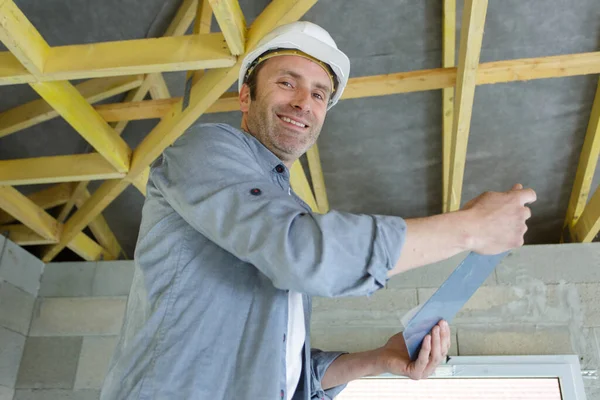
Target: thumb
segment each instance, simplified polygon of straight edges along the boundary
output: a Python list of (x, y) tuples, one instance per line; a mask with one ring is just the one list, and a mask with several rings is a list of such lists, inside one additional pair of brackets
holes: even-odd
[(511, 190), (519, 190), (523, 189), (523, 185), (521, 184), (515, 184), (512, 188)]

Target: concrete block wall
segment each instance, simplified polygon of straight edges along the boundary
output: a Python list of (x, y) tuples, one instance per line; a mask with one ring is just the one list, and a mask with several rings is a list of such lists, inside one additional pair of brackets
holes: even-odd
[[(600, 317), (598, 307), (600, 300), (600, 243), (590, 244), (528, 246), (514, 252), (504, 260), (459, 314), (452, 324), (452, 355), (502, 355), (579, 354), (583, 370), (596, 371), (600, 366)], [(27, 336), (14, 330), (0, 331), (0, 345), (17, 340), (22, 346), (10, 345), (5, 360), (22, 358), (18, 374), (14, 372), (15, 400), (60, 399), (80, 400), (97, 399), (112, 352), (117, 342), (133, 273), (133, 261), (91, 263), (50, 263), (45, 268)], [(447, 277), (465, 255), (460, 255), (449, 260), (399, 275), (389, 281), (387, 287), (368, 298), (314, 299), (312, 330), (313, 346), (328, 350), (362, 351), (380, 346), (392, 335), (401, 330), (400, 320), (407, 311), (424, 302)], [(592, 379), (584, 379), (589, 400), (600, 400), (600, 381)], [(12, 388), (0, 383), (0, 400), (12, 398)], [(0, 376), (4, 365), (11, 365), (0, 356)], [(0, 305), (4, 296), (13, 296), (0, 291)]]
[(40, 279), (44, 266), (41, 261), (0, 234), (0, 400), (13, 400), (18, 371), (26, 341), (35, 301), (40, 285)]
[[(459, 313), (452, 323), (452, 341), (451, 355), (536, 355), (579, 354), (582, 368), (594, 375), (600, 366), (600, 243), (527, 246), (510, 253)], [(389, 337), (402, 330), (401, 319), (407, 311), (427, 300), (467, 254), (462, 254), (443, 262), (397, 275), (388, 281), (388, 286), (368, 298), (314, 299), (311, 338), (314, 347), (331, 350), (360, 351), (382, 346)], [(584, 378), (588, 400), (600, 400), (600, 379)]]
[(100, 391), (109, 362), (119, 337), (134, 269), (132, 261), (113, 261), (109, 262), (85, 262), (51, 263), (46, 265), (35, 306), (16, 381), (14, 400), (87, 400), (98, 399)]

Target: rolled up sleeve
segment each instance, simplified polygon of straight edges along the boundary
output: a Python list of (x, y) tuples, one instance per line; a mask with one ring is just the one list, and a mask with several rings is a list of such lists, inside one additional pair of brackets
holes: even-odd
[(326, 371), (333, 362), (341, 355), (348, 353), (340, 352), (325, 352), (318, 349), (311, 349), (311, 397), (310, 395), (311, 400), (331, 400), (341, 392), (348, 384), (345, 384), (324, 390), (321, 383)]
[(324, 215), (310, 212), (269, 176), (270, 172), (261, 167), (247, 143), (237, 135), (227, 131), (213, 130), (206, 132), (201, 130), (188, 132), (167, 149), (151, 169), (151, 180), (174, 210), (192, 226), (212, 241), (238, 258), (255, 266), (272, 281), (275, 287), (325, 297), (369, 295), (385, 285), (388, 271), (396, 264), (405, 238), (406, 224), (402, 218), (390, 216), (363, 215), (332, 211)]

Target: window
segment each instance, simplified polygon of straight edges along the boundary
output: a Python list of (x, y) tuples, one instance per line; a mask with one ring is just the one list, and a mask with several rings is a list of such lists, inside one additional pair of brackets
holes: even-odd
[(336, 399), (341, 400), (362, 400), (375, 399), (388, 400), (428, 399), (461, 400), (478, 399), (501, 400), (533, 399), (556, 400), (585, 400), (585, 395), (578, 357), (571, 355), (565, 356), (516, 356), (452, 357), (448, 364), (441, 365), (430, 379), (418, 381), (386, 374), (381, 376), (364, 378), (351, 382), (348, 386)]

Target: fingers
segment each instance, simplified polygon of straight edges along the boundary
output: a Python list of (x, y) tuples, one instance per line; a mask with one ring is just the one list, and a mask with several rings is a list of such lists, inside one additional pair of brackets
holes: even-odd
[(442, 357), (444, 360), (448, 353), (451, 346), (451, 335), (449, 326), (447, 322), (443, 320), (439, 323), (440, 329), (441, 327), (440, 337), (442, 344)]
[(516, 184), (512, 187), (511, 192), (518, 192), (519, 203), (523, 205), (535, 202), (537, 200), (537, 196), (535, 191), (534, 190), (530, 188), (524, 189), (522, 184)]
[(526, 188), (528, 189), (522, 189), (520, 193), (521, 195), (520, 199), (523, 205), (535, 202), (537, 200), (537, 196), (536, 192), (532, 189), (530, 188)]
[(432, 346), (432, 335), (428, 334), (424, 339), (421, 346), (417, 360), (414, 363), (414, 367), (413, 371), (415, 376), (409, 376), (413, 379), (419, 379), (424, 376), (423, 373), (428, 365)]
[(531, 209), (528, 207), (524, 207), (524, 214), (525, 220), (527, 220), (532, 217)]
[(413, 364), (412, 370), (409, 376), (413, 379), (419, 379), (426, 378), (432, 374), (440, 363), (445, 361), (451, 344), (451, 338), (449, 325), (445, 320), (440, 321), (424, 339), (417, 359)]
[(429, 363), (423, 372), (423, 378), (427, 377), (432, 374), (445, 356), (442, 356), (442, 344), (440, 336), (440, 332), (441, 330), (439, 325), (436, 325), (431, 332), (431, 351)]

